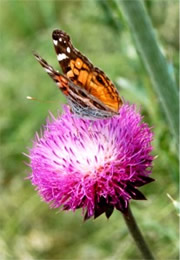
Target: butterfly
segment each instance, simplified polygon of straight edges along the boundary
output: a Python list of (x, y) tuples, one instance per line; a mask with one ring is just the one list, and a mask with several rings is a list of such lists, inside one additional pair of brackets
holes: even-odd
[(52, 32), (52, 37), (59, 64), (62, 70), (63, 74), (58, 72), (36, 53), (34, 54), (36, 58), (41, 65), (49, 75), (56, 83), (58, 87), (63, 93), (67, 98), (67, 100), (72, 112), (81, 117), (92, 119), (100, 119), (109, 118), (119, 114), (119, 110), (123, 103), (121, 98), (118, 93), (117, 89), (103, 71), (98, 68), (93, 66), (91, 62), (73, 46), (69, 35), (64, 32), (57, 29)]

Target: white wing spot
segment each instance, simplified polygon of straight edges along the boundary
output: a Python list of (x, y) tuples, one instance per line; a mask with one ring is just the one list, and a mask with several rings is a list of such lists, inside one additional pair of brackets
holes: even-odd
[(71, 49), (70, 51), (70, 47), (67, 47), (67, 52), (70, 53)]
[(55, 46), (57, 46), (58, 42), (57, 40), (53, 40)]
[(66, 43), (66, 41), (63, 42)]
[(60, 43), (62, 40), (62, 38), (59, 38)]
[(67, 55), (63, 53), (61, 54), (59, 54), (57, 55), (58, 61), (61, 61), (69, 57), (65, 56)]

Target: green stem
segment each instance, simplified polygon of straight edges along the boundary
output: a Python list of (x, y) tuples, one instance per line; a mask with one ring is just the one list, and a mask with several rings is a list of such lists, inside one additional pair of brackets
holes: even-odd
[(128, 214), (123, 214), (124, 218), (125, 221), (132, 236), (143, 257), (143, 259), (149, 259), (154, 260), (154, 258), (143, 237), (138, 227), (130, 209), (130, 206), (127, 213)]
[(159, 47), (153, 28), (152, 24), (141, 0), (120, 0), (119, 2), (122, 7), (124, 13), (135, 40), (137, 49), (143, 61), (148, 72), (153, 85), (156, 92), (160, 100), (168, 122), (171, 131), (177, 139), (176, 140), (178, 144), (179, 119), (178, 116), (178, 91), (172, 78), (168, 70), (168, 66), (166, 61)]

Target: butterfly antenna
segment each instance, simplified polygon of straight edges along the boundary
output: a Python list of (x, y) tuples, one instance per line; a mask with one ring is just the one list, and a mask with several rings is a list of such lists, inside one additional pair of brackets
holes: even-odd
[(43, 103), (55, 103), (55, 101), (48, 101), (40, 100), (34, 97), (28, 96), (27, 95), (26, 99), (34, 101), (37, 101)]

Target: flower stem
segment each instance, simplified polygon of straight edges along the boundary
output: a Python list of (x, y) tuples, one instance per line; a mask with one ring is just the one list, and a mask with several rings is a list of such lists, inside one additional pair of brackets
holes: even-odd
[(129, 206), (128, 212), (124, 214), (123, 215), (124, 218), (130, 232), (132, 236), (144, 259), (150, 259), (154, 260), (154, 258), (146, 242), (145, 241), (143, 236), (139, 228), (138, 227), (133, 215)]

